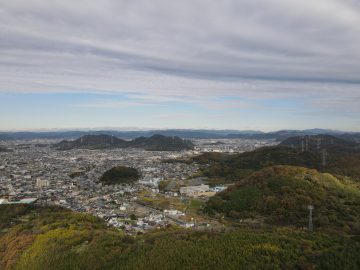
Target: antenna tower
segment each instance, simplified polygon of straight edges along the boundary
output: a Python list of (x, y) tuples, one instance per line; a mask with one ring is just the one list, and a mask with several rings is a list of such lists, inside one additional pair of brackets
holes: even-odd
[(324, 149), (322, 151), (322, 166), (326, 166), (327, 162), (327, 151), (328, 150)]
[(321, 140), (321, 138), (318, 138), (317, 141), (317, 149), (320, 150)]
[(304, 141), (302, 139), (301, 144), (301, 148), (303, 153), (304, 152), (305, 144), (304, 146)]
[(313, 223), (312, 216), (312, 212), (314, 208), (314, 206), (312, 205), (308, 205), (309, 215), (309, 220), (308, 229), (312, 231), (313, 229)]

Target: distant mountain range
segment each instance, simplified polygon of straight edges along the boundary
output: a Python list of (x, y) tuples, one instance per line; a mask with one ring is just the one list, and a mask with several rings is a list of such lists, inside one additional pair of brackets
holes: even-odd
[(331, 135), (344, 140), (360, 143), (360, 132), (345, 132), (333, 130), (323, 129), (309, 129), (307, 130), (282, 130), (273, 132), (252, 134), (251, 133), (235, 134), (229, 134), (225, 137), (230, 138), (258, 139), (261, 140), (272, 139), (278, 141), (282, 141), (289, 138), (299, 136), (303, 136), (326, 135)]
[(74, 139), (86, 135), (111, 135), (125, 139), (133, 139), (139, 137), (150, 137), (157, 134), (171, 137), (175, 136), (183, 138), (206, 139), (236, 138), (245, 139), (253, 139), (262, 140), (269, 139), (281, 141), (294, 136), (316, 135), (323, 134), (332, 135), (346, 140), (360, 143), (360, 132), (345, 132), (333, 130), (323, 129), (293, 130), (283, 130), (272, 132), (265, 132), (249, 130), (244, 131), (232, 130), (214, 130), (192, 129), (168, 129), (166, 130), (127, 131), (108, 130), (90, 131), (60, 131), (38, 132), (0, 132), (0, 140), (21, 140), (44, 139)]
[(60, 142), (60, 143), (53, 145), (54, 148), (59, 150), (82, 149), (94, 149), (117, 148), (140, 148), (144, 149), (148, 151), (174, 151), (189, 150), (193, 149), (193, 145), (191, 141), (184, 140), (176, 136), (172, 137), (169, 137), (161, 135), (154, 135), (150, 137), (141, 137), (128, 141), (124, 140), (112, 135), (101, 134), (99, 135), (85, 135), (75, 140), (70, 141), (66, 140)]
[(218, 130), (206, 130), (184, 129), (168, 129), (164, 130), (146, 130), (128, 131), (108, 130), (86, 131), (58, 131), (36, 132), (0, 132), (0, 140), (20, 140), (43, 139), (74, 139), (86, 135), (113, 135), (117, 137), (127, 139), (131, 139), (139, 137), (150, 137), (157, 134), (167, 136), (177, 136), (183, 138), (225, 138), (229, 134), (254, 134), (261, 133), (260, 131), (256, 131)]

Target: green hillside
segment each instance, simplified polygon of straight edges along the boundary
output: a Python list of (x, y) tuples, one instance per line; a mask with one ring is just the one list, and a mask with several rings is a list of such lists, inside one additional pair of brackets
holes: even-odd
[(307, 225), (308, 215), (308, 205), (314, 205), (314, 226), (320, 228), (335, 228), (354, 233), (360, 234), (360, 193), (359, 184), (346, 177), (337, 178), (330, 174), (308, 169), (302, 167), (284, 166), (273, 166), (258, 171), (242, 179), (234, 185), (230, 187), (225, 191), (211, 198), (208, 202), (206, 207), (206, 211), (211, 214), (225, 215), (234, 219), (251, 219), (255, 221), (278, 225), (289, 225), (299, 227), (303, 227)]
[(176, 151), (189, 150), (193, 149), (194, 145), (191, 141), (182, 139), (176, 136), (172, 137), (165, 136), (156, 134), (150, 137), (139, 137), (129, 141), (126, 141), (115, 136), (108, 135), (102, 134), (97, 135), (85, 135), (75, 140), (68, 141), (64, 140), (58, 143), (53, 145), (53, 148), (60, 150), (83, 149), (102, 149), (125, 148), (138, 148), (143, 149), (149, 151)]
[(111, 184), (123, 184), (132, 183), (139, 179), (140, 175), (137, 169), (129, 167), (123, 166), (117, 166), (105, 172), (100, 179), (101, 182), (108, 185)]
[(75, 140), (71, 140), (71, 141), (64, 140), (58, 143), (53, 145), (54, 148), (58, 150), (84, 149), (97, 149), (116, 148), (120, 148), (125, 147), (126, 143), (126, 141), (111, 135), (101, 134), (97, 135), (85, 135)]
[(269, 166), (280, 165), (286, 165), (301, 166), (316, 169), (323, 172), (327, 172), (332, 174), (348, 176), (360, 182), (360, 152), (351, 152), (341, 151), (337, 148), (333, 151), (329, 148), (326, 158), (326, 163), (323, 165), (322, 152), (316, 150), (301, 151), (300, 149), (279, 145), (281, 146), (266, 147), (258, 149), (254, 151), (231, 155), (218, 153), (205, 153), (190, 160), (202, 164), (208, 164), (210, 165), (202, 169), (202, 173), (210, 178), (210, 180), (228, 182), (234, 182), (244, 177), (248, 176), (255, 171)]
[(176, 136), (172, 137), (169, 137), (161, 135), (156, 134), (150, 137), (140, 137), (128, 142), (127, 147), (132, 148), (142, 148), (148, 151), (173, 151), (192, 150), (194, 146), (192, 142), (188, 140), (181, 139), (181, 138)]
[(49, 207), (43, 208), (24, 206), (11, 206), (4, 209), (0, 206), (1, 213), (14, 212), (19, 207), (23, 207), (16, 216), (9, 214), (17, 224), (8, 225), (7, 229), (0, 232), (0, 269), (31, 270), (50, 269), (54, 270), (75, 269), (93, 270), (100, 269), (200, 269), (359, 269), (360, 263), (360, 242), (358, 238), (340, 234), (314, 233), (293, 229), (240, 229), (236, 231), (222, 233), (207, 231), (203, 232), (171, 228), (164, 230), (158, 230), (134, 237), (126, 236), (120, 232), (109, 227), (102, 221), (89, 215), (81, 214), (58, 208)]
[(359, 152), (358, 144), (353, 142), (344, 140), (330, 135), (314, 135), (312, 136), (297, 136), (288, 138), (281, 142), (280, 145), (285, 146), (289, 146), (293, 148), (302, 149), (309, 151), (320, 151), (325, 149), (329, 152), (337, 152), (341, 153), (352, 152)]
[(273, 147), (266, 147), (258, 149), (254, 151), (231, 155), (216, 153), (206, 153), (194, 158), (193, 161), (203, 164), (209, 164), (209, 166), (203, 169), (203, 174), (208, 177), (213, 178), (222, 178), (226, 182), (234, 182), (251, 174), (257, 170), (270, 166), (277, 165), (288, 165), (301, 166), (313, 168), (321, 168), (321, 157), (311, 152), (303, 152), (284, 146), (275, 146)]

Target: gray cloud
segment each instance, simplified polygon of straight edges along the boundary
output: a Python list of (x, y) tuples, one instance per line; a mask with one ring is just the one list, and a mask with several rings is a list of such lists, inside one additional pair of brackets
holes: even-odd
[(238, 0), (210, 1), (201, 0), (167, 1), (125, 0), (79, 1), (14, 0), (0, 2), (0, 92), (80, 92), (136, 94), (159, 100), (177, 100), (185, 102), (189, 99), (203, 99), (210, 104), (213, 98), (221, 96), (230, 96), (257, 99), (289, 98), (304, 99), (308, 107), (330, 107), (340, 110), (345, 106), (350, 110), (360, 112), (356, 109), (360, 95), (360, 6), (357, 0), (262, 0), (242, 1)]

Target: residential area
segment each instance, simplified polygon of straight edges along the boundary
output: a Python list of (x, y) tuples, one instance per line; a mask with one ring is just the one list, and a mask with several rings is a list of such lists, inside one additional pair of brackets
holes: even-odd
[[(216, 193), (224, 190), (227, 186), (208, 186), (202, 177), (198, 176), (200, 167), (197, 163), (166, 162), (166, 160), (186, 159), (198, 154), (202, 151), (244, 151), (266, 143), (248, 140), (237, 143), (231, 140), (211, 145), (211, 149), (204, 149), (204, 145), (211, 144), (208, 140), (197, 140), (195, 150), (174, 152), (162, 151), (146, 151), (139, 149), (111, 149), (93, 150), (77, 149), (65, 151), (59, 151), (52, 149), (50, 141), (21, 141), (2, 143), (3, 147), (10, 151), (0, 152), (0, 204), (17, 203), (32, 203), (62, 206), (80, 212), (90, 213), (105, 220), (111, 225), (130, 233), (135, 233), (172, 224), (200, 229), (207, 229), (221, 226), (217, 220), (212, 220), (199, 214), (199, 210), (207, 199)], [(141, 178), (135, 184), (105, 185), (100, 182), (101, 175), (108, 170), (119, 165), (135, 168), (140, 172)], [(172, 188), (168, 190), (159, 190), (159, 184), (164, 181), (171, 184)]]

